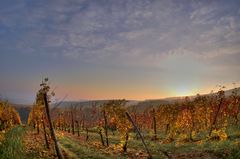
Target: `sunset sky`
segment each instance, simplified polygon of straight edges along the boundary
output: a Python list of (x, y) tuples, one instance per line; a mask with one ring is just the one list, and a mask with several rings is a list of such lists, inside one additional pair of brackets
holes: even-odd
[(0, 98), (6, 98), (13, 102), (26, 103), (33, 103), (36, 92), (43, 77), (49, 77), (51, 81), (51, 86), (56, 87), (55, 91), (58, 98), (68, 95), (67, 100), (94, 99), (111, 99), (121, 98), (141, 100), (146, 99), (156, 99), (172, 96), (193, 95), (197, 93), (209, 93), (219, 83), (231, 88), (231, 82), (239, 82), (240, 78), (240, 0), (180, 0), (79, 0), (0, 0)]

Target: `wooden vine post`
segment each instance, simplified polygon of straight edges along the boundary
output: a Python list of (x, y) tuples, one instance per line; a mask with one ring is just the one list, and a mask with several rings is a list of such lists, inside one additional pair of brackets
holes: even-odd
[(53, 126), (51, 119), (49, 108), (47, 97), (47, 94), (45, 93), (43, 93), (45, 108), (46, 108), (46, 112), (49, 123), (50, 131), (52, 137), (54, 141), (56, 153), (57, 153), (58, 159), (63, 159), (63, 156), (60, 150), (58, 142), (56, 138), (56, 137)]
[(105, 131), (106, 141), (107, 146), (109, 146), (108, 135), (108, 127), (107, 118), (105, 110), (103, 112), (104, 118), (104, 122), (105, 126), (104, 127)]
[(128, 112), (125, 112), (129, 121), (130, 121), (135, 129), (139, 135), (142, 141), (143, 145), (149, 156), (149, 159), (152, 159), (152, 156), (146, 144), (145, 143), (144, 139), (141, 134), (140, 131), (132, 119)]

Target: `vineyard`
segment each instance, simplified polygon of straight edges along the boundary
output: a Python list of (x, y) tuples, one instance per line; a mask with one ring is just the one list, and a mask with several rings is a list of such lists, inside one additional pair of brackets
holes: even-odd
[(0, 0), (0, 105), (0, 159), (240, 159), (240, 0)]
[(41, 84), (39, 90), (36, 95), (36, 99), (29, 115), (27, 125), (21, 124), (20, 117), (16, 110), (7, 102), (1, 101), (0, 110), (0, 128), (1, 132), (0, 144), (1, 158), (103, 158), (240, 158), (240, 97), (238, 93), (238, 88), (233, 89), (231, 95), (225, 96), (224, 87), (219, 87), (219, 92), (206, 95), (196, 95), (194, 98), (186, 97), (171, 104), (153, 105), (149, 105), (144, 109), (140, 109), (135, 105), (127, 105), (127, 100), (110, 100), (103, 103), (93, 102), (91, 106), (86, 106), (75, 104), (65, 107), (60, 107), (62, 102), (51, 104), (51, 99), (55, 94), (51, 90), (47, 77)]

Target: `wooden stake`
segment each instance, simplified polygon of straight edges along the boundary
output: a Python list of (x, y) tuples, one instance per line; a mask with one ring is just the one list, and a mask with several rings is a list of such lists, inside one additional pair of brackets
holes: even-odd
[(63, 159), (63, 156), (60, 150), (57, 139), (56, 138), (56, 137), (53, 126), (51, 119), (49, 108), (47, 97), (47, 94), (45, 93), (42, 95), (44, 96), (44, 100), (46, 111), (47, 116), (49, 124), (51, 135), (54, 141), (56, 153), (57, 153), (58, 159)]

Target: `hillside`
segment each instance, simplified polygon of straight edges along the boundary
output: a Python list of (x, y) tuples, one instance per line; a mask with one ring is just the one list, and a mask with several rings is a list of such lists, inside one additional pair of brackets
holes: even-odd
[(13, 104), (14, 107), (18, 112), (21, 118), (22, 123), (25, 124), (27, 123), (29, 113), (31, 110), (31, 106), (29, 105), (15, 104)]
[[(149, 107), (163, 105), (167, 104), (171, 104), (184, 100), (185, 96), (178, 96), (176, 97), (169, 97), (161, 99), (147, 99), (142, 101), (134, 100), (127, 100), (126, 106), (130, 106), (135, 105), (137, 106), (138, 110), (143, 110)], [(59, 106), (59, 107), (64, 108), (75, 106), (79, 107), (79, 106), (83, 107), (100, 106), (108, 102), (113, 99), (108, 99), (110, 100), (94, 100), (76, 101), (63, 101)], [(228, 89), (230, 90), (225, 90), (225, 96), (227, 97), (231, 95), (234, 89)], [(193, 96), (187, 96), (191, 99), (193, 99), (197, 96), (195, 95)], [(240, 88), (238, 88), (238, 94), (240, 94)], [(209, 94), (202, 94), (205, 96), (211, 95)], [(216, 92), (212, 94), (216, 94), (218, 92)]]
[[(129, 106), (136, 105), (138, 111), (143, 111), (149, 107), (162, 105), (167, 104), (171, 104), (184, 99), (184, 97), (167, 97), (169, 98), (159, 99), (154, 99), (141, 101), (133, 100), (128, 100), (126, 106)], [(110, 100), (94, 100), (90, 101), (66, 101), (62, 102), (59, 106), (61, 108), (67, 108), (72, 106), (76, 106), (79, 107), (79, 106), (87, 108), (88, 107), (90, 107), (94, 105), (96, 106), (100, 106), (109, 101)], [(31, 107), (30, 105), (17, 104), (13, 104), (16, 109), (19, 113), (20, 116), (23, 123), (27, 123), (28, 114), (29, 114)], [(226, 90), (225, 93), (226, 96), (229, 96), (233, 93), (231, 92), (235, 89), (228, 89), (230, 90)], [(190, 96), (190, 98), (194, 99), (197, 96)], [(238, 88), (238, 94), (240, 94), (240, 88)], [(204, 95), (208, 95), (210, 94), (206, 94)]]

